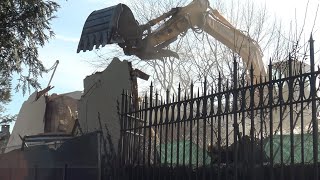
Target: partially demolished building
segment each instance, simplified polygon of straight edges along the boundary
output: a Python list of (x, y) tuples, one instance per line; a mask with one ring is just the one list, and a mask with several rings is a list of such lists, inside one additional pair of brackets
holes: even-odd
[[(31, 94), (27, 101), (24, 102), (21, 108), (6, 147), (4, 148), (5, 154), (0, 156), (0, 180), (13, 179), (22, 180), (38, 178), (39, 179), (63, 179), (67, 176), (71, 179), (78, 177), (100, 178), (101, 172), (101, 157), (109, 150), (117, 151), (117, 145), (120, 138), (120, 127), (117, 101), (121, 96), (124, 89), (131, 90), (137, 100), (137, 78), (142, 78), (147, 80), (149, 76), (136, 69), (133, 69), (130, 62), (126, 61), (121, 61), (116, 57), (104, 71), (87, 76), (84, 80), (84, 92), (78, 91), (62, 94), (56, 94), (46, 95), (51, 88), (46, 88), (45, 90)], [(71, 168), (75, 170), (80, 167), (86, 171), (77, 172), (76, 176), (65, 172)], [(24, 172), (19, 175), (12, 173), (18, 169)], [(45, 171), (37, 171), (40, 168), (48, 169)], [(106, 149), (106, 139), (109, 139), (108, 146)], [(74, 155), (70, 156), (73, 152), (79, 152)], [(82, 150), (86, 146), (87, 152)], [(89, 151), (93, 152), (89, 155)]]

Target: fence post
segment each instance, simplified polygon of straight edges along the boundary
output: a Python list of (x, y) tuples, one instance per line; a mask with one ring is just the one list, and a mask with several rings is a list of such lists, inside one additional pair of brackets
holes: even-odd
[[(177, 107), (177, 115), (176, 119), (177, 127), (177, 154), (176, 158), (177, 166), (181, 165), (180, 164), (179, 162), (180, 160), (179, 154), (180, 150), (179, 148), (180, 136), (180, 130), (181, 116), (180, 111), (181, 113), (181, 91), (180, 82), (179, 84), (178, 89), (178, 93), (177, 102), (178, 100)], [(183, 150), (184, 152), (184, 149)]]
[(289, 80), (288, 88), (289, 94), (289, 114), (290, 132), (290, 172), (291, 180), (295, 179), (294, 174), (294, 164), (295, 158), (294, 154), (295, 150), (294, 139), (294, 131), (293, 112), (293, 90), (294, 87), (293, 82), (294, 79), (293, 74), (293, 69), (292, 71), (293, 65), (293, 60), (291, 54), (289, 54), (289, 63), (288, 61), (289, 70), (288, 74)]
[(146, 133), (147, 129), (146, 128), (147, 124), (148, 110), (147, 112), (148, 106), (148, 101), (147, 92), (144, 97), (143, 103), (143, 110), (141, 111), (143, 119), (143, 127), (142, 132), (143, 130), (143, 135), (142, 144), (143, 142), (142, 149), (142, 162), (141, 175), (143, 180), (146, 179), (146, 161)]
[[(305, 161), (304, 158), (304, 125), (305, 127), (304, 122), (304, 110), (303, 112), (304, 106), (303, 108), (304, 103), (305, 102), (301, 101), (300, 105), (301, 111), (301, 126), (300, 124), (301, 130), (301, 162), (304, 166)], [(299, 86), (300, 84), (300, 91), (299, 95), (301, 99), (303, 99), (305, 91), (304, 93), (304, 90), (305, 86), (303, 78), (303, 76), (301, 76), (303, 73), (302, 68), (302, 64), (304, 63), (300, 62), (299, 67), (299, 71), (300, 81)], [(303, 176), (303, 173), (302, 174)]]
[(254, 122), (254, 108), (255, 104), (254, 99), (255, 99), (254, 94), (255, 96), (254, 90), (255, 92), (254, 85), (254, 76), (253, 72), (254, 72), (253, 66), (251, 63), (250, 72), (250, 103), (250, 118), (251, 122), (250, 123), (251, 127), (250, 128), (250, 137), (251, 141), (250, 148), (251, 155), (252, 155), (250, 159), (251, 177), (252, 180), (256, 179), (255, 178), (255, 165), (254, 167), (255, 159), (255, 151), (254, 147), (255, 141), (254, 133), (255, 129)]
[(233, 76), (233, 109), (232, 109), (234, 117), (233, 116), (234, 122), (233, 121), (234, 133), (234, 179), (237, 180), (238, 178), (238, 168), (237, 170), (238, 162), (238, 147), (237, 136), (239, 132), (237, 118), (237, 110), (238, 96), (238, 92), (237, 85), (238, 87), (237, 66), (236, 58), (234, 58)]
[[(191, 170), (192, 166), (192, 146), (193, 132), (192, 134), (193, 126), (193, 105), (194, 101), (193, 96), (193, 90), (194, 86), (192, 82), (191, 84), (190, 91), (190, 113), (189, 117), (190, 121), (189, 133), (190, 137), (189, 135), (190, 142), (189, 149), (189, 167)], [(191, 177), (191, 173), (189, 170), (190, 174), (190, 179)]]
[(272, 180), (274, 179), (273, 172), (273, 164), (274, 166), (273, 157), (274, 159), (273, 154), (273, 86), (272, 69), (272, 63), (270, 59), (269, 66), (269, 71), (268, 69), (269, 77), (269, 82), (268, 86), (269, 94), (269, 104), (268, 102), (269, 108), (269, 115), (270, 120), (269, 122), (270, 130), (269, 134), (270, 132), (270, 179)]
[(168, 118), (169, 114), (169, 105), (168, 107), (169, 101), (169, 91), (167, 88), (166, 94), (166, 98), (165, 113), (165, 122), (164, 120), (165, 126), (165, 149), (164, 147), (165, 151), (165, 166), (166, 168), (168, 164), (167, 159), (168, 161), (168, 132), (169, 116)]
[(153, 114), (151, 113), (153, 113), (152, 109), (153, 105), (153, 88), (152, 81), (150, 87), (149, 104), (149, 116), (148, 121), (149, 119), (148, 126), (148, 135), (149, 133), (148, 142), (148, 167), (150, 167), (151, 163), (151, 156), (152, 150), (151, 152), (152, 144), (151, 146), (152, 141), (151, 143), (152, 129), (152, 118)]
[(315, 180), (318, 179), (318, 121), (316, 115), (316, 91), (316, 81), (314, 65), (315, 65), (314, 60), (314, 41), (311, 34), (309, 42), (310, 42), (310, 63), (311, 71), (310, 90), (312, 101), (312, 116), (313, 136), (313, 153), (314, 173), (314, 178)]
[(156, 108), (155, 109), (154, 114), (155, 114), (153, 125), (154, 123), (154, 148), (153, 146), (154, 150), (153, 154), (154, 160), (154, 165), (159, 163), (158, 160), (157, 147), (158, 137), (157, 133), (158, 135), (158, 123), (159, 125), (158, 118), (158, 99), (159, 101), (158, 96), (159, 95), (157, 90), (156, 89), (155, 98), (155, 104), (154, 104)]
[[(221, 91), (222, 85), (222, 80), (220, 72), (219, 71), (218, 88), (218, 110), (217, 115), (218, 113), (218, 139), (217, 137), (218, 145), (218, 180), (221, 180), (221, 155), (222, 157), (221, 150), (221, 124), (222, 104), (221, 100), (222, 101)], [(211, 126), (213, 126), (212, 123)], [(226, 134), (228, 134), (227, 132)]]
[(204, 95), (203, 104), (202, 112), (203, 120), (203, 124), (204, 122), (203, 129), (203, 140), (202, 138), (203, 144), (202, 144), (203, 146), (203, 156), (202, 158), (203, 162), (202, 162), (204, 167), (206, 165), (205, 162), (206, 158), (205, 160), (206, 146), (206, 128), (207, 118), (206, 120), (207, 114), (207, 81), (205, 78), (204, 85), (204, 90), (203, 97)]

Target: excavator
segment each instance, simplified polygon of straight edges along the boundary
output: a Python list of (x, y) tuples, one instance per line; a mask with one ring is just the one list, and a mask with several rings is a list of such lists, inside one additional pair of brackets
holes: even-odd
[(208, 0), (195, 0), (183, 7), (176, 7), (145, 24), (139, 25), (132, 12), (129, 7), (124, 4), (120, 4), (92, 12), (87, 19), (84, 25), (78, 47), (77, 52), (91, 50), (95, 47), (97, 48), (110, 44), (116, 43), (122, 48), (125, 55), (134, 55), (138, 57), (142, 60), (159, 59), (169, 56), (179, 58), (177, 53), (167, 49), (168, 45), (178, 39), (178, 36), (184, 34), (190, 29), (195, 30), (200, 29), (207, 33), (239, 55), (246, 66), (246, 67), (253, 66), (255, 79), (261, 76), (266, 77), (267, 74), (262, 59), (262, 52), (257, 42), (237, 29), (222, 16), (217, 10), (210, 7)]

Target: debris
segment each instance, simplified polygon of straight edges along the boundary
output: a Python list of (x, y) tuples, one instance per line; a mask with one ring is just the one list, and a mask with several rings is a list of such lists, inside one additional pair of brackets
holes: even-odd
[(81, 96), (82, 93), (79, 91), (71, 92), (71, 93), (56, 95), (58, 94), (52, 94), (51, 96), (45, 95), (50, 89), (50, 85), (49, 87), (39, 92), (35, 92), (29, 96), (28, 100), (24, 102), (21, 108), (14, 126), (6, 148), (5, 153), (21, 147), (22, 141), (19, 137), (20, 135), (23, 139), (24, 136), (37, 135), (47, 133), (56, 133), (71, 134), (72, 131), (75, 124), (75, 120), (77, 117), (78, 104), (78, 100)]

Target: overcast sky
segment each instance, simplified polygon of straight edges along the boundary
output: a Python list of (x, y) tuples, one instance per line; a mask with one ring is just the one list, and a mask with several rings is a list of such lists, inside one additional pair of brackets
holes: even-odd
[[(83, 90), (83, 79), (88, 75), (92, 74), (96, 69), (85, 61), (95, 58), (95, 54), (90, 52), (76, 54), (78, 40), (79, 40), (83, 25), (87, 17), (92, 11), (110, 6), (115, 5), (121, 2), (126, 3), (125, 1), (113, 0), (67, 0), (69, 1), (59, 0), (61, 7), (57, 14), (58, 18), (54, 19), (52, 23), (52, 27), (57, 36), (39, 50), (40, 57), (46, 66), (47, 67), (51, 67), (57, 59), (61, 60), (51, 84), (56, 87), (49, 92), (51, 93), (64, 93), (79, 90)], [(275, 15), (288, 25), (290, 20), (294, 20), (295, 12), (299, 18), (297, 18), (300, 25), (302, 27), (307, 0), (257, 0), (257, 3), (265, 3), (270, 13)], [(27, 99), (29, 95), (28, 93), (23, 97), (21, 92), (14, 94), (12, 102), (7, 107), (8, 112), (12, 114), (18, 113), (23, 101)], [(306, 30), (309, 36), (314, 19), (315, 13), (320, 0), (310, 0), (308, 13), (306, 22), (307, 22)], [(44, 74), (40, 81), (42, 87), (46, 87), (50, 78), (52, 71), (48, 74)], [(317, 25), (314, 30), (315, 31), (315, 40), (320, 42), (319, 35), (320, 27), (319, 18), (317, 18)]]

